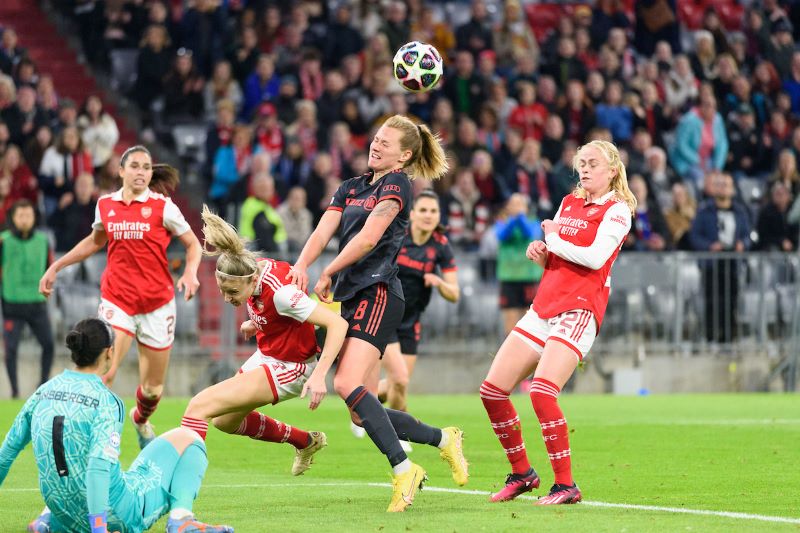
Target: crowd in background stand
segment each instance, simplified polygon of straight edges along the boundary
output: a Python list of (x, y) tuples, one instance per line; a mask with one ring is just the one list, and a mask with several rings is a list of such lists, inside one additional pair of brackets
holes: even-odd
[[(406, 0), (341, 2), (242, 0), (71, 0), (58, 6), (77, 22), (85, 60), (96, 69), (108, 69), (111, 50), (138, 47), (137, 80), (130, 95), (151, 128), (157, 113), (168, 125), (189, 122), (207, 124), (204, 173), (208, 201), (268, 251), (297, 251), (321, 216), (340, 180), (366, 172), (366, 148), (375, 126), (398, 112), (425, 122), (444, 139), (453, 172), (432, 186), (440, 193), (444, 223), (455, 246), (495, 259), (499, 245), (494, 223), (515, 215), (504, 208), (514, 192), (525, 196), (531, 221), (551, 217), (576, 180), (570, 165), (578, 145), (595, 138), (606, 139), (620, 146), (639, 205), (625, 250), (797, 250), (800, 215), (800, 51), (796, 50), (800, 4), (773, 0), (748, 3), (740, 28), (727, 32), (712, 4), (705, 10), (700, 31), (681, 29), (674, 0), (648, 0), (634, 3), (632, 14), (619, 1), (602, 0), (577, 6), (548, 33), (536, 36), (525, 13), (530, 7), (516, 1), (462, 3), (470, 17), (453, 27), (443, 21), (453, 2)], [(79, 105), (58, 95), (58, 84), (29, 58), (13, 27), (5, 27), (0, 42), (0, 222), (13, 202), (26, 197), (36, 203), (39, 223), (60, 225), (56, 250), (67, 250), (91, 223), (96, 196), (117, 188), (115, 145), (119, 136), (115, 122), (94, 95)], [(392, 55), (401, 44), (414, 39), (435, 44), (445, 59), (446, 72), (439, 89), (425, 94), (406, 94), (392, 78)]]

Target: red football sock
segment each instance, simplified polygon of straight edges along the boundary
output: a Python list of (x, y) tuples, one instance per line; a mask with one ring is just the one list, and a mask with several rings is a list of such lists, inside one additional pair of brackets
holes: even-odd
[(207, 421), (190, 417), (184, 416), (181, 422), (181, 427), (183, 427), (195, 431), (205, 441), (208, 429), (208, 423)]
[(273, 419), (257, 411), (252, 411), (244, 418), (239, 427), (234, 433), (246, 436), (256, 440), (281, 443), (288, 442), (296, 448), (301, 449), (307, 447), (309, 443), (309, 436), (308, 432)]
[(569, 445), (567, 424), (562, 411), (558, 405), (557, 398), (560, 391), (559, 387), (546, 379), (534, 378), (530, 394), (533, 406), (541, 425), (542, 431), (552, 468), (555, 473), (555, 484), (572, 485), (573, 481), (571, 469), (571, 453)]
[(144, 395), (141, 385), (136, 389), (136, 410), (134, 411), (133, 418), (136, 424), (143, 424), (150, 418), (156, 409), (161, 397), (160, 395), (153, 398), (149, 398)]
[(494, 431), (498, 437), (512, 467), (512, 472), (516, 474), (523, 474), (528, 472), (531, 467), (526, 454), (521, 425), (518, 415), (509, 397), (509, 393), (484, 380), (480, 388), (480, 395)]

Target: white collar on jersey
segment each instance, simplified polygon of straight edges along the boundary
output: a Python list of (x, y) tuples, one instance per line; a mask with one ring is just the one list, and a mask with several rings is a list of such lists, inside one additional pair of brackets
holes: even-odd
[(613, 198), (615, 194), (614, 190), (609, 191), (609, 192), (602, 196), (598, 199), (591, 202), (586, 202), (585, 200), (585, 205), (593, 204), (598, 205), (602, 205), (604, 204), (612, 198)]
[[(150, 195), (150, 190), (149, 188), (133, 200), (137, 202), (142, 202), (142, 203), (147, 201)], [(121, 188), (112, 194), (112, 199), (116, 201), (123, 201), (123, 188)]]

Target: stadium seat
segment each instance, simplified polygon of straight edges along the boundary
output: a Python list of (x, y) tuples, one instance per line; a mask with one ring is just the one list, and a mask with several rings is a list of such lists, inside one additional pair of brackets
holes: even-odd
[(114, 90), (127, 95), (132, 89), (137, 79), (137, 64), (139, 53), (138, 48), (125, 48), (123, 49), (115, 49), (110, 51), (111, 73), (111, 86)]
[(177, 154), (182, 158), (194, 160), (200, 163), (205, 159), (204, 147), (206, 139), (206, 128), (205, 124), (185, 124), (172, 127), (172, 135), (175, 145)]

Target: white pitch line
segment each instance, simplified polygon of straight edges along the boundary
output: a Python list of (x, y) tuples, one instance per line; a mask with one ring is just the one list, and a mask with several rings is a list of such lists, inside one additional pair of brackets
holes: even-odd
[[(714, 516), (726, 518), (777, 523), (800, 524), (800, 518), (795, 518), (753, 514), (725, 511), (719, 511), (658, 506), (590, 501), (583, 500), (579, 505), (603, 508), (613, 508), (655, 512), (659, 512), (705, 516)], [(316, 483), (272, 483), (228, 484), (204, 484), (201, 489), (268, 488), (291, 487), (337, 487), (366, 486), (382, 488), (392, 488), (390, 483), (326, 482)], [(431, 492), (487, 496), (492, 494), (488, 491), (426, 486), (423, 491), (427, 493)], [(38, 488), (0, 488), (0, 492), (31, 492), (38, 491)], [(533, 496), (521, 496), (516, 499), (531, 500), (538, 500)]]

